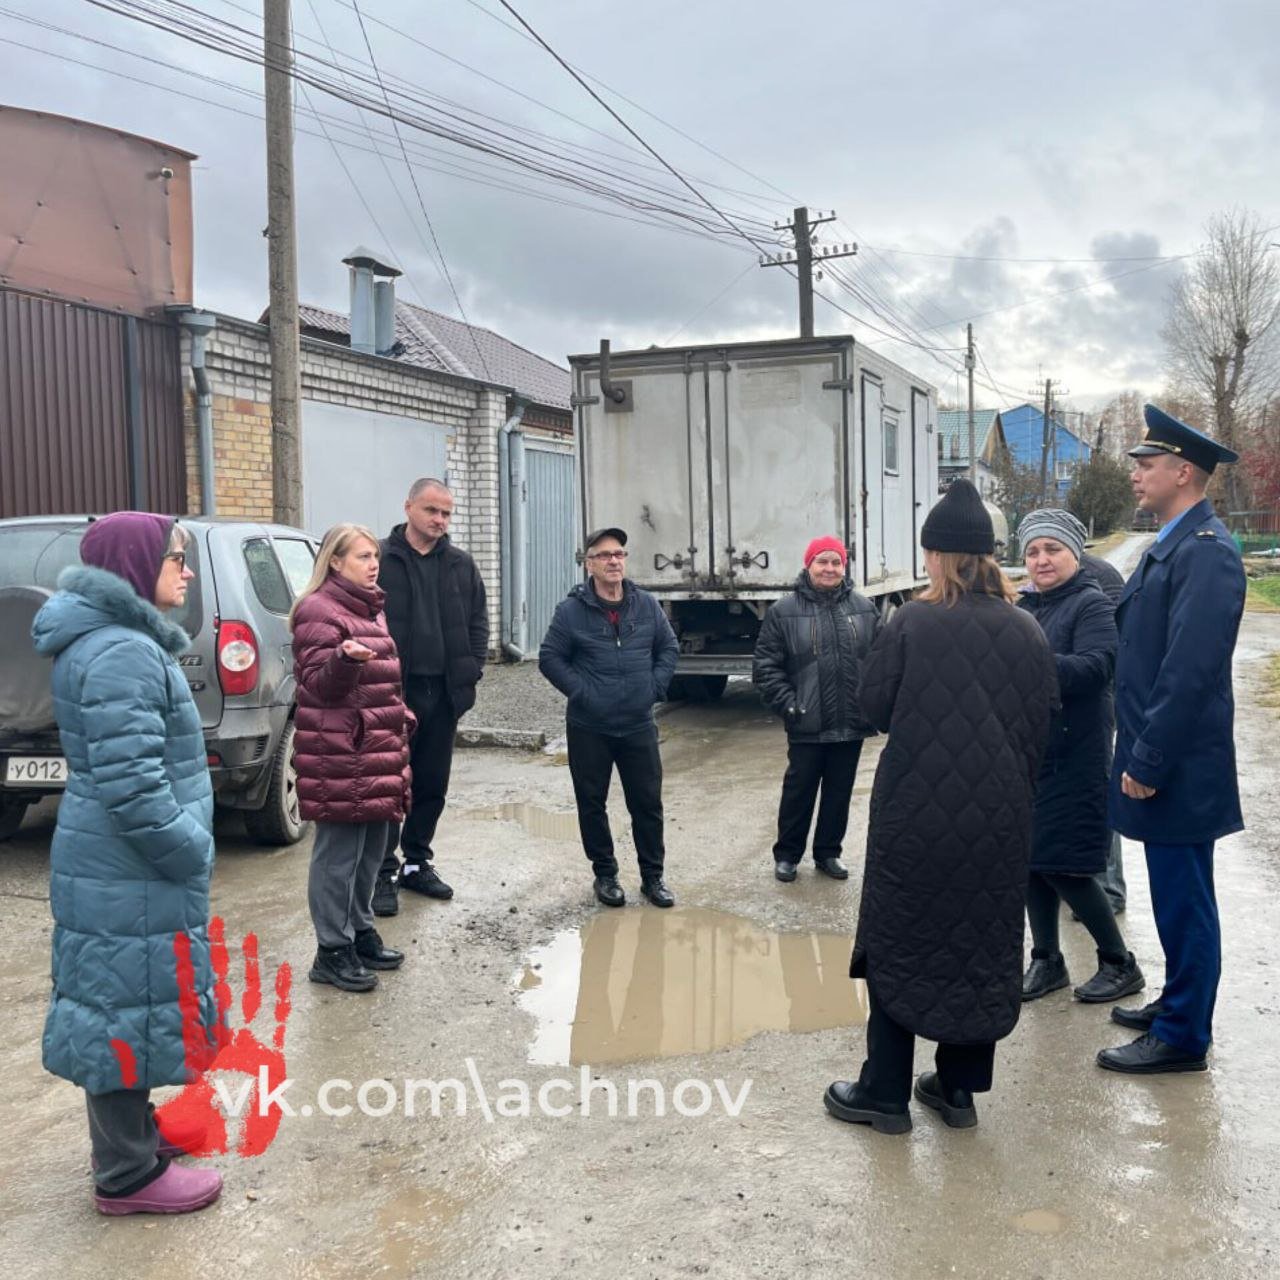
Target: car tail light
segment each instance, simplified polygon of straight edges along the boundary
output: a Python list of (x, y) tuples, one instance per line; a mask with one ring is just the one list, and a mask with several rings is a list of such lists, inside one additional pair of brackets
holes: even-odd
[(246, 694), (253, 691), (258, 681), (259, 667), (258, 645), (254, 631), (247, 623), (232, 620), (221, 622), (217, 636), (217, 667), (219, 680), (223, 693), (229, 696)]

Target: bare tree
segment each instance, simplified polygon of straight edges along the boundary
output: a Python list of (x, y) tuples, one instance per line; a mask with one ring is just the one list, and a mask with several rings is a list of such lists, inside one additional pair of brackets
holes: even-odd
[[(1206, 227), (1208, 242), (1186, 273), (1172, 287), (1163, 335), (1173, 382), (1186, 385), (1208, 400), (1215, 437), (1228, 448), (1243, 449), (1245, 423), (1258, 398), (1274, 388), (1277, 365), (1280, 361), (1280, 262), (1269, 244), (1269, 232), (1254, 214), (1236, 210), (1212, 218)], [(1235, 468), (1228, 468), (1222, 486), (1228, 509), (1240, 510), (1244, 480)]]
[(1100, 413), (1097, 424), (1097, 433), (1093, 440), (1094, 447), (1114, 458), (1120, 458), (1141, 439), (1144, 430), (1143, 397), (1138, 390), (1129, 389), (1114, 397)]

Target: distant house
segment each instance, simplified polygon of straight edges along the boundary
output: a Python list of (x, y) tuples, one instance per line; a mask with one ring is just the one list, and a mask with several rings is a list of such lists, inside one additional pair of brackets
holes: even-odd
[[(958, 476), (968, 477), (969, 467), (968, 445), (969, 441), (969, 415), (967, 410), (943, 410), (938, 414), (939, 489), (944, 489)], [(996, 410), (975, 410), (973, 416), (977, 459), (976, 464), (976, 480), (979, 491), (986, 499), (993, 494), (996, 482), (995, 473), (1001, 457), (1008, 452), (1000, 412)]]
[[(1002, 410), (1001, 417), (1005, 440), (1013, 459), (1018, 463), (1038, 471), (1042, 463), (1044, 443), (1046, 436), (1043, 410), (1027, 402), (1012, 409)], [(1058, 419), (1051, 417), (1046, 472), (1053, 474), (1059, 501), (1065, 499), (1078, 467), (1088, 463), (1093, 449)]]

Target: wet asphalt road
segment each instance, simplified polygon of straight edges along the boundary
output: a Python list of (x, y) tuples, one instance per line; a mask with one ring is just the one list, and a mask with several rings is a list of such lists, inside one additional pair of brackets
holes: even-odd
[[(4, 1099), (0, 1183), (4, 1275), (43, 1276), (681, 1276), (1264, 1277), (1280, 1273), (1280, 1119), (1268, 1102), (1280, 1040), (1276, 900), (1280, 877), (1274, 759), (1277, 713), (1254, 705), (1266, 656), (1280, 648), (1280, 617), (1249, 616), (1237, 655), (1238, 737), (1248, 831), (1221, 843), (1218, 864), (1226, 959), (1210, 1073), (1145, 1080), (1111, 1076), (1092, 1065), (1096, 1049), (1126, 1038), (1099, 1011), (1059, 993), (1032, 1006), (998, 1053), (995, 1092), (979, 1100), (979, 1127), (953, 1132), (917, 1106), (913, 1134), (889, 1138), (831, 1121), (820, 1107), (826, 1082), (857, 1071), (862, 995), (843, 977), (876, 743), (864, 758), (848, 843), (854, 876), (846, 885), (815, 879), (810, 863), (791, 887), (773, 882), (769, 847), (785, 741), (748, 689), (735, 684), (719, 706), (679, 708), (661, 720), (668, 782), (669, 878), (681, 905), (667, 914), (635, 901), (609, 914), (590, 901), (588, 867), (572, 839), (570, 778), (555, 758), (476, 750), (459, 753), (437, 858), (458, 892), (452, 904), (410, 900), (383, 931), (410, 959), (371, 996), (349, 996), (305, 982), (312, 944), (305, 899), (306, 847), (268, 853), (247, 845), (229, 821), (221, 831), (213, 902), (233, 940), (256, 931), (268, 979), (287, 960), (298, 978), (284, 1044), (297, 1107), (329, 1079), (468, 1077), (468, 1060), (490, 1096), (576, 1074), (585, 1059), (625, 1095), (628, 1079), (656, 1081), (668, 1095), (668, 1115), (610, 1118), (598, 1091), (590, 1113), (485, 1119), (472, 1093), (466, 1115), (292, 1117), (262, 1158), (217, 1157), (227, 1188), (218, 1206), (180, 1219), (104, 1220), (92, 1210), (83, 1104), (76, 1089), (41, 1072), (38, 1045), (48, 985), (47, 845), (54, 812), (44, 805), (0, 855)], [(1126, 933), (1155, 989), (1161, 968), (1139, 849), (1125, 847), (1131, 888)], [(752, 1085), (739, 1114), (675, 1115), (669, 1101), (682, 1080)], [(1093, 972), (1087, 935), (1064, 922), (1064, 944), (1075, 981)], [(637, 900), (633, 854), (622, 841), (623, 883)], [(268, 1039), (274, 1010), (268, 998), (256, 1024)]]

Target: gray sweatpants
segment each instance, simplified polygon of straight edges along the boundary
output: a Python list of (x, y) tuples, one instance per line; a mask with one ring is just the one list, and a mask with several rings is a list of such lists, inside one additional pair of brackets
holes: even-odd
[(95, 1163), (94, 1178), (97, 1189), (110, 1193), (121, 1191), (153, 1171), (158, 1163), (157, 1152), (158, 1134), (150, 1104), (148, 1090), (121, 1090), (98, 1094), (86, 1094), (92, 1152)]
[(309, 906), (319, 945), (328, 949), (353, 944), (356, 933), (373, 928), (371, 902), (377, 875), (387, 844), (390, 824), (386, 822), (348, 823), (317, 822), (308, 883)]

